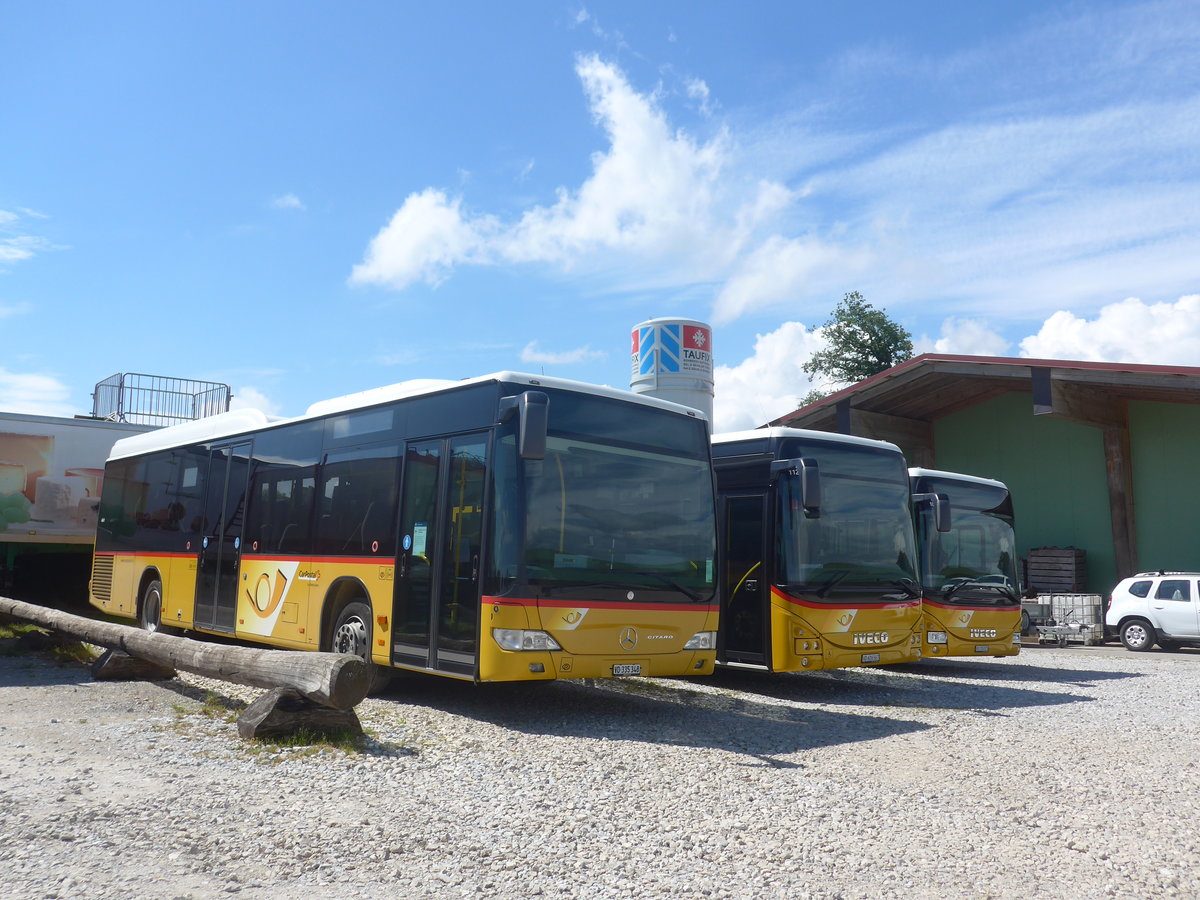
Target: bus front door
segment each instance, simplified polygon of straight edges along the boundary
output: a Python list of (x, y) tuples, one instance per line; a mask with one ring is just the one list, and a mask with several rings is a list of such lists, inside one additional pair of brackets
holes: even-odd
[(406, 449), (401, 506), (401, 542), (398, 556), (394, 615), (393, 658), (394, 663), (473, 677), (476, 671), (480, 609), (480, 559), (486, 467), (486, 435), (471, 435), (447, 439), (409, 443)]
[(196, 627), (231, 634), (235, 629), (239, 563), (251, 453), (251, 442), (243, 442), (213, 448), (210, 454), (204, 516), (198, 553), (194, 619)]
[(767, 570), (764, 544), (765, 496), (759, 495), (723, 497), (725, 563), (724, 568), (726, 606), (721, 615), (721, 639), (719, 657), (721, 662), (756, 666), (767, 665), (770, 588), (770, 575)]

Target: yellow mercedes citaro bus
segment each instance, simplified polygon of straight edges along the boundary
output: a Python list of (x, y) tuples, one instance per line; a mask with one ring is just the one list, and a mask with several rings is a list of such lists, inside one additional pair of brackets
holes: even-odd
[(920, 658), (920, 601), (906, 462), (898, 447), (889, 443), (815, 431), (774, 427), (713, 437), (713, 462), (717, 475), (724, 595), (718, 643), (718, 664), (786, 672), (907, 662)]
[(944, 471), (915, 468), (909, 470), (923, 600), (923, 651), (927, 658), (950, 656), (1006, 656), (1019, 654), (1021, 633), (1021, 609), (1012, 499), (1006, 486), (1000, 481)]
[(90, 597), (93, 606), (155, 630), (165, 628), (223, 635), (280, 647), (355, 653), (374, 664), (484, 682), (639, 675), (672, 676), (712, 672), (717, 631), (715, 495), (707, 421), (695, 410), (635, 394), (549, 378), (503, 373), (459, 382), (403, 384), (316, 404), (298, 418), (274, 421), (254, 410), (235, 411), (117, 441), (105, 469)]

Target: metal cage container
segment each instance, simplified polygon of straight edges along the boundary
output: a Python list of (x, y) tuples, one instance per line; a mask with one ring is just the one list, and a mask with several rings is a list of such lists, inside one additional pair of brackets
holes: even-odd
[(188, 379), (133, 373), (117, 373), (98, 383), (93, 394), (93, 417), (119, 422), (157, 426), (165, 426), (198, 419), (228, 411), (232, 397), (229, 385)]

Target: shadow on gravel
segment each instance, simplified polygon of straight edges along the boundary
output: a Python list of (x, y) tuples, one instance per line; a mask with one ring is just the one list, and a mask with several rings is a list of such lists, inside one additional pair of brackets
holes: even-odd
[(409, 679), (389, 690), (388, 697), (499, 726), (520, 733), (685, 746), (723, 750), (755, 758), (759, 767), (802, 768), (797, 764), (774, 758), (804, 750), (922, 731), (933, 726), (881, 716), (855, 714), (761, 702), (752, 696), (739, 696), (691, 689), (686, 681), (646, 680), (476, 685), (430, 678), (421, 680)]
[(866, 707), (959, 710), (975, 710), (983, 714), (1006, 715), (1008, 710), (1086, 702), (1091, 702), (1092, 697), (1034, 689), (988, 685), (965, 685), (929, 678), (925, 672), (916, 673), (917, 666), (892, 666), (876, 669), (842, 669), (808, 673), (773, 673), (738, 671), (719, 671), (707, 682), (724, 689), (794, 702)]
[(970, 678), (993, 681), (1035, 682), (1081, 686), (1103, 681), (1145, 677), (1141, 673), (1127, 672), (1101, 671), (1066, 667), (1046, 667), (1010, 661), (999, 663), (980, 662), (964, 658), (928, 659), (918, 663), (889, 666), (890, 670), (906, 674), (935, 677)]
[(0, 653), (0, 688), (31, 686), (76, 685), (92, 682), (89, 670), (81, 664), (72, 660), (57, 661), (49, 654), (12, 654)]

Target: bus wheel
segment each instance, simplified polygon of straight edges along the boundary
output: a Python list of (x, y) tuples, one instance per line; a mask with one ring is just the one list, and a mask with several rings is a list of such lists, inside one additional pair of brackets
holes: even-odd
[(372, 622), (371, 606), (362, 601), (353, 601), (343, 608), (339, 614), (334, 626), (331, 644), (332, 652), (353, 654), (364, 660), (371, 670), (371, 684), (368, 693), (378, 693), (388, 682), (388, 670), (371, 662)]
[(162, 609), (162, 584), (159, 579), (155, 579), (147, 584), (139, 605), (138, 618), (139, 626), (147, 632), (169, 634), (174, 633), (175, 629), (163, 626), (161, 621)]
[(372, 635), (371, 622), (371, 611), (369, 605), (355, 600), (343, 608), (338, 617), (334, 629), (332, 643), (332, 652), (353, 654), (370, 663), (370, 643)]

